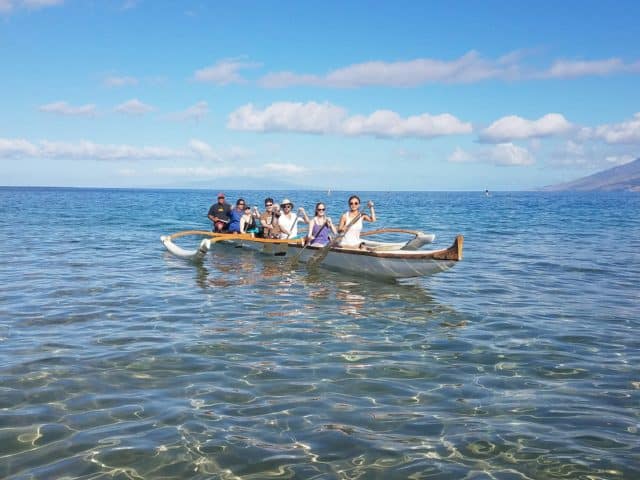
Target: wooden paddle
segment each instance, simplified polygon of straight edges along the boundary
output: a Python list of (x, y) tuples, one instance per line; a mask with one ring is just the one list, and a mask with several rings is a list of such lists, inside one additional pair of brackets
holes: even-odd
[(359, 213), (355, 218), (350, 221), (345, 228), (343, 232), (336, 236), (332, 241), (328, 243), (324, 246), (307, 262), (308, 266), (315, 267), (321, 263), (325, 259), (329, 252), (331, 248), (335, 247), (342, 239), (346, 234), (351, 227), (363, 216), (363, 213)]
[[(307, 247), (307, 246), (311, 244), (311, 240), (309, 240), (296, 255), (292, 258), (290, 263), (291, 267), (295, 267), (297, 264), (302, 254)], [(316, 235), (316, 237), (322, 232), (324, 228), (328, 227), (328, 222), (325, 221), (325, 222), (318, 231)]]

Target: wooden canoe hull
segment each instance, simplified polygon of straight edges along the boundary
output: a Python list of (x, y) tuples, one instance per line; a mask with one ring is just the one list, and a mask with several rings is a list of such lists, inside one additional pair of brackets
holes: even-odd
[[(417, 277), (432, 275), (449, 269), (462, 259), (463, 241), (462, 235), (458, 235), (450, 248), (438, 250), (403, 250), (393, 244), (387, 244), (390, 248), (369, 248), (364, 245), (362, 249), (343, 248), (337, 247), (331, 249), (319, 264), (323, 268), (383, 279), (395, 279)], [(212, 234), (208, 232), (189, 231), (161, 237), (162, 242), (169, 251), (175, 255), (193, 260), (201, 260), (211, 246), (216, 245), (254, 250), (266, 255), (295, 257), (301, 262), (306, 263), (317, 255), (321, 247), (308, 246), (304, 249), (300, 241), (273, 240), (253, 238), (248, 235), (228, 235)], [(172, 242), (173, 238), (196, 234), (206, 235), (213, 238), (203, 240), (197, 250), (189, 251), (183, 249)]]
[[(383, 279), (393, 279), (417, 277), (432, 275), (449, 269), (462, 259), (463, 237), (459, 235), (452, 246), (447, 249), (437, 250), (379, 250), (334, 248), (329, 251), (320, 266), (333, 270), (342, 271)], [(258, 243), (254, 241), (245, 239), (224, 241), (219, 244), (251, 249), (269, 255), (293, 257), (299, 255), (299, 261), (305, 263), (318, 253), (319, 247), (308, 246), (303, 250), (301, 244), (278, 244)]]

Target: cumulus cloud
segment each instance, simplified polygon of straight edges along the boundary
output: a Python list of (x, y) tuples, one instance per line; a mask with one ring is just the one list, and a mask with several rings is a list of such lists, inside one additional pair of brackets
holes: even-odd
[(115, 111), (121, 113), (129, 115), (143, 115), (147, 113), (151, 112), (155, 110), (155, 108), (151, 106), (144, 103), (137, 99), (132, 99), (119, 105), (115, 107)]
[(600, 139), (609, 144), (625, 144), (640, 143), (640, 111), (634, 115), (632, 119), (616, 124), (598, 126), (590, 132), (592, 137)]
[(370, 135), (384, 137), (406, 137), (429, 138), (448, 135), (472, 133), (472, 124), (462, 122), (454, 116), (450, 114), (433, 115), (425, 114), (403, 118), (395, 112), (384, 110), (379, 110), (368, 116), (357, 115), (346, 119), (342, 125), (342, 133), (349, 136), (362, 135)]
[(93, 103), (75, 107), (70, 105), (64, 101), (59, 101), (39, 106), (39, 111), (43, 112), (67, 116), (92, 116), (96, 114), (96, 107)]
[(467, 163), (472, 162), (476, 160), (471, 154), (459, 147), (456, 147), (452, 154), (448, 157), (448, 161), (452, 163)]
[(535, 159), (531, 153), (525, 148), (509, 143), (502, 143), (495, 145), (482, 147), (473, 153), (468, 152), (459, 147), (456, 148), (449, 157), (448, 161), (454, 163), (464, 163), (477, 162), (488, 163), (501, 166), (528, 166), (535, 163)]
[(609, 58), (609, 59), (585, 61), (571, 60), (561, 60), (557, 61), (545, 72), (540, 76), (548, 78), (571, 78), (587, 76), (606, 76), (621, 73), (629, 73), (640, 72), (640, 62), (630, 63), (624, 63), (620, 58)]
[(325, 133), (337, 130), (340, 124), (346, 116), (346, 110), (328, 103), (321, 104), (314, 102), (303, 103), (283, 102), (277, 102), (262, 110), (256, 108), (251, 104), (244, 105), (230, 114), (228, 121), (228, 127), (234, 130), (265, 132), (289, 131), (309, 133)]
[(571, 123), (567, 121), (563, 115), (555, 113), (550, 113), (536, 120), (529, 120), (518, 116), (512, 115), (503, 117), (493, 123), (480, 134), (480, 141), (502, 143), (512, 140), (517, 140), (562, 135), (571, 131), (574, 127)]
[(320, 74), (288, 71), (272, 72), (260, 78), (259, 84), (267, 88), (283, 88), (295, 86), (305, 86), (335, 88), (354, 88), (372, 86), (399, 87), (414, 87), (432, 83), (455, 84), (475, 83), (488, 80), (514, 81), (519, 80), (573, 78), (587, 76), (599, 76), (630, 73), (640, 73), (640, 61), (627, 63), (617, 58), (586, 60), (557, 60), (547, 69), (539, 69), (526, 65), (523, 60), (536, 51), (530, 50), (519, 50), (508, 53), (496, 59), (484, 58), (477, 52), (472, 50), (458, 58), (447, 60), (428, 58), (420, 58), (403, 61), (372, 61), (352, 64)]
[(183, 111), (177, 112), (170, 114), (165, 117), (169, 120), (177, 121), (181, 122), (193, 120), (198, 121), (205, 117), (209, 113), (209, 109), (207, 101), (201, 101)]
[(497, 61), (484, 59), (476, 51), (471, 51), (461, 57), (450, 61), (426, 58), (394, 62), (375, 61), (356, 64), (330, 71), (325, 75), (299, 74), (291, 72), (278, 72), (269, 74), (263, 77), (260, 82), (264, 87), (277, 88), (299, 85), (346, 88), (369, 86), (413, 87), (429, 83), (470, 83), (493, 78), (509, 78), (516, 75), (518, 68), (514, 63), (518, 56), (505, 56)]
[(189, 143), (189, 148), (201, 158), (207, 160), (212, 160), (217, 161), (221, 160), (220, 155), (214, 151), (214, 149), (208, 144), (202, 141), (196, 139), (192, 139)]
[(512, 143), (502, 143), (491, 147), (487, 153), (488, 160), (497, 165), (510, 166), (525, 166), (534, 164), (535, 160), (528, 150)]
[(261, 132), (294, 132), (320, 134), (337, 134), (349, 136), (371, 135), (382, 137), (409, 137), (428, 138), (445, 135), (469, 133), (473, 130), (471, 124), (463, 122), (449, 114), (434, 115), (426, 114), (404, 118), (392, 111), (380, 110), (367, 116), (359, 115), (349, 117), (347, 112), (344, 108), (328, 103), (309, 102), (305, 103), (285, 102), (277, 102), (262, 110), (250, 104), (241, 107), (229, 115), (228, 129)]
[(104, 85), (108, 87), (120, 87), (137, 85), (140, 82), (137, 78), (129, 76), (107, 76), (103, 81)]
[(260, 63), (242, 61), (237, 59), (224, 59), (211, 66), (198, 70), (194, 74), (194, 80), (200, 82), (223, 86), (224, 85), (246, 83), (246, 81), (239, 73), (240, 70), (259, 67)]
[(56, 142), (44, 140), (37, 142), (33, 142), (23, 139), (6, 139), (0, 138), (0, 158), (9, 159), (27, 158), (50, 159), (64, 159), (110, 161), (172, 160), (181, 159), (219, 161), (236, 158), (237, 153), (232, 147), (227, 154), (224, 150), (218, 153), (208, 144), (200, 140), (192, 139), (186, 148), (178, 149), (155, 146), (145, 146), (141, 147), (123, 144), (100, 144), (85, 140), (74, 142)]

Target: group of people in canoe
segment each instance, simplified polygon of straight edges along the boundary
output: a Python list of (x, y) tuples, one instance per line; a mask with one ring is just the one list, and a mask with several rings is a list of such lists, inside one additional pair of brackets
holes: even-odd
[(341, 236), (340, 245), (346, 247), (357, 247), (361, 244), (360, 235), (363, 225), (363, 221), (376, 222), (376, 217), (373, 201), (367, 201), (368, 214), (361, 211), (361, 200), (356, 194), (349, 197), (348, 204), (349, 208), (341, 217), (337, 228), (327, 214), (326, 206), (323, 202), (316, 203), (314, 215), (311, 219), (303, 207), (299, 207), (296, 214), (294, 204), (287, 197), (278, 204), (270, 197), (264, 200), (264, 211), (260, 212), (256, 206), (252, 207), (242, 198), (237, 199), (234, 207), (227, 203), (225, 194), (220, 192), (217, 196), (217, 202), (212, 205), (208, 212), (208, 218), (213, 224), (213, 231), (218, 233), (243, 234), (251, 234), (257, 237), (273, 239), (293, 239), (300, 238), (298, 231), (298, 223), (304, 223), (308, 225), (308, 231), (304, 238), (306, 243), (319, 246), (326, 245), (333, 238)]

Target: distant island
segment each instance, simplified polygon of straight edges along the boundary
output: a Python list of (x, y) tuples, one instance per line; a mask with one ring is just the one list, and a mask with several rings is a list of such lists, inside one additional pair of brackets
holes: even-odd
[(543, 187), (542, 191), (631, 191), (640, 192), (640, 157), (632, 162), (605, 170), (570, 182)]

